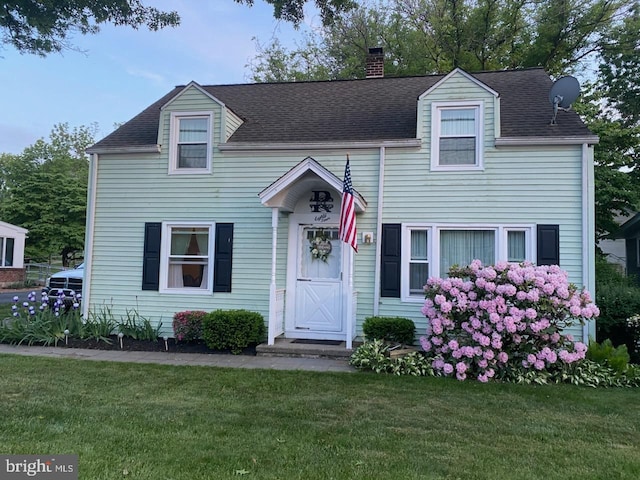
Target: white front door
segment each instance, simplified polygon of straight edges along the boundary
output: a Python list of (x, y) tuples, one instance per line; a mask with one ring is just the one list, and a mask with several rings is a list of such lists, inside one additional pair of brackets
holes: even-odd
[(299, 225), (297, 271), (295, 301), (295, 313), (294, 328), (301, 333), (306, 331), (310, 333), (340, 333), (344, 331), (343, 318), (342, 243), (338, 239), (338, 227)]

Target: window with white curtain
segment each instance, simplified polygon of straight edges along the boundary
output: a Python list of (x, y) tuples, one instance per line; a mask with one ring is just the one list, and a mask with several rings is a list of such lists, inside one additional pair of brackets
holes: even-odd
[(171, 129), (170, 133), (171, 141), (170, 153), (171, 159), (170, 173), (209, 173), (211, 156), (211, 135), (212, 113), (179, 113), (173, 112), (171, 119)]
[(527, 258), (527, 245), (526, 230), (507, 230), (507, 262), (519, 263), (524, 262)]
[(213, 224), (164, 224), (163, 243), (161, 250), (161, 290), (170, 292), (181, 291), (190, 291), (194, 293), (211, 292), (212, 255), (212, 240)]
[(475, 259), (481, 260), (484, 265), (495, 264), (496, 258), (496, 230), (440, 230), (440, 277), (446, 277), (450, 268), (454, 265), (463, 266), (468, 265)]
[(482, 169), (482, 106), (481, 102), (461, 103), (451, 103), (433, 102), (432, 107), (432, 135), (431, 162), (433, 170), (459, 170)]
[(526, 261), (533, 261), (535, 246), (535, 225), (509, 225), (491, 224), (483, 225), (427, 224), (404, 224), (402, 236), (402, 261), (401, 298), (406, 301), (424, 300), (423, 287), (430, 276), (447, 277), (452, 265), (465, 266), (477, 258), (485, 265), (492, 265), (499, 261), (506, 261), (518, 263)]

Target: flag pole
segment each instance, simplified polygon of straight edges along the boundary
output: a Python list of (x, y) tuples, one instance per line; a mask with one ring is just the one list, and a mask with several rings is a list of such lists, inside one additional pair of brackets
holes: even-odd
[(357, 235), (354, 194), (351, 177), (350, 169), (349, 154), (347, 154), (347, 158), (343, 183), (343, 191), (340, 218), (339, 233), (339, 237), (341, 241), (351, 246), (353, 251), (348, 253), (348, 261), (347, 284), (345, 299), (346, 326), (346, 348), (350, 350), (353, 346), (354, 328), (355, 324), (354, 320), (355, 306), (353, 281), (354, 263), (354, 257), (353, 252), (357, 253)]

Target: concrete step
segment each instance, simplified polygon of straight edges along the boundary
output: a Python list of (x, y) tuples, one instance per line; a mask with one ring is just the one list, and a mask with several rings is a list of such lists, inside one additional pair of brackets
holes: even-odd
[[(286, 339), (278, 338), (273, 345), (261, 344), (256, 347), (256, 355), (260, 356), (310, 358), (327, 358), (348, 360), (353, 352), (353, 350), (347, 350), (345, 341), (337, 345), (327, 344), (323, 342), (309, 341), (314, 343), (301, 343), (300, 341), (294, 342), (294, 339)], [(354, 342), (354, 349), (360, 344)]]

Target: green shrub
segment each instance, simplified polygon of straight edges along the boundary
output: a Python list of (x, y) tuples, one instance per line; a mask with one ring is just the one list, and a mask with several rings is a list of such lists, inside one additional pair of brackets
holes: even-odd
[[(623, 374), (606, 365), (586, 359), (575, 362), (562, 364), (557, 363), (553, 369), (539, 371), (516, 364), (507, 369), (503, 369), (497, 377), (500, 381), (511, 383), (526, 384), (553, 384), (566, 383), (589, 387), (640, 387), (640, 366), (629, 365)], [(350, 364), (358, 369), (378, 373), (401, 375), (426, 376), (443, 376), (443, 374), (434, 370), (433, 363), (435, 359), (424, 352), (413, 352), (405, 356), (393, 358), (389, 356), (389, 346), (380, 340), (366, 341), (355, 350), (350, 359)]]
[(389, 355), (390, 347), (381, 340), (372, 340), (364, 343), (357, 348), (350, 358), (350, 364), (356, 368), (362, 370), (371, 370), (377, 373), (387, 373), (397, 375), (428, 376), (434, 376), (433, 366), (431, 366), (432, 360), (428, 358), (421, 352), (412, 352), (404, 356), (392, 358)]
[(599, 343), (609, 338), (613, 345), (619, 345), (626, 344), (633, 361), (637, 361), (637, 353), (630, 335), (627, 320), (634, 315), (640, 313), (640, 287), (635, 279), (624, 275), (613, 265), (607, 262), (605, 257), (597, 254), (596, 259), (596, 303), (600, 309), (600, 315), (596, 323), (596, 339)]
[(626, 345), (621, 345), (615, 348), (610, 339), (606, 339), (601, 343), (590, 341), (586, 356), (586, 358), (600, 364), (609, 366), (614, 370), (621, 373), (625, 371), (627, 368), (630, 358)]
[(640, 313), (627, 319), (627, 328), (626, 337), (627, 341), (626, 345), (629, 347), (630, 361), (635, 364), (640, 364)]
[(409, 319), (400, 317), (381, 317), (377, 316), (366, 318), (363, 324), (363, 333), (368, 340), (378, 339), (390, 343), (413, 344), (415, 339), (415, 325), (413, 321)]
[(202, 327), (202, 335), (207, 347), (216, 350), (225, 350), (229, 349), (232, 353), (237, 354), (250, 345), (259, 343), (263, 340), (265, 333), (264, 317), (258, 313), (245, 310), (218, 310), (209, 313), (203, 318)]

